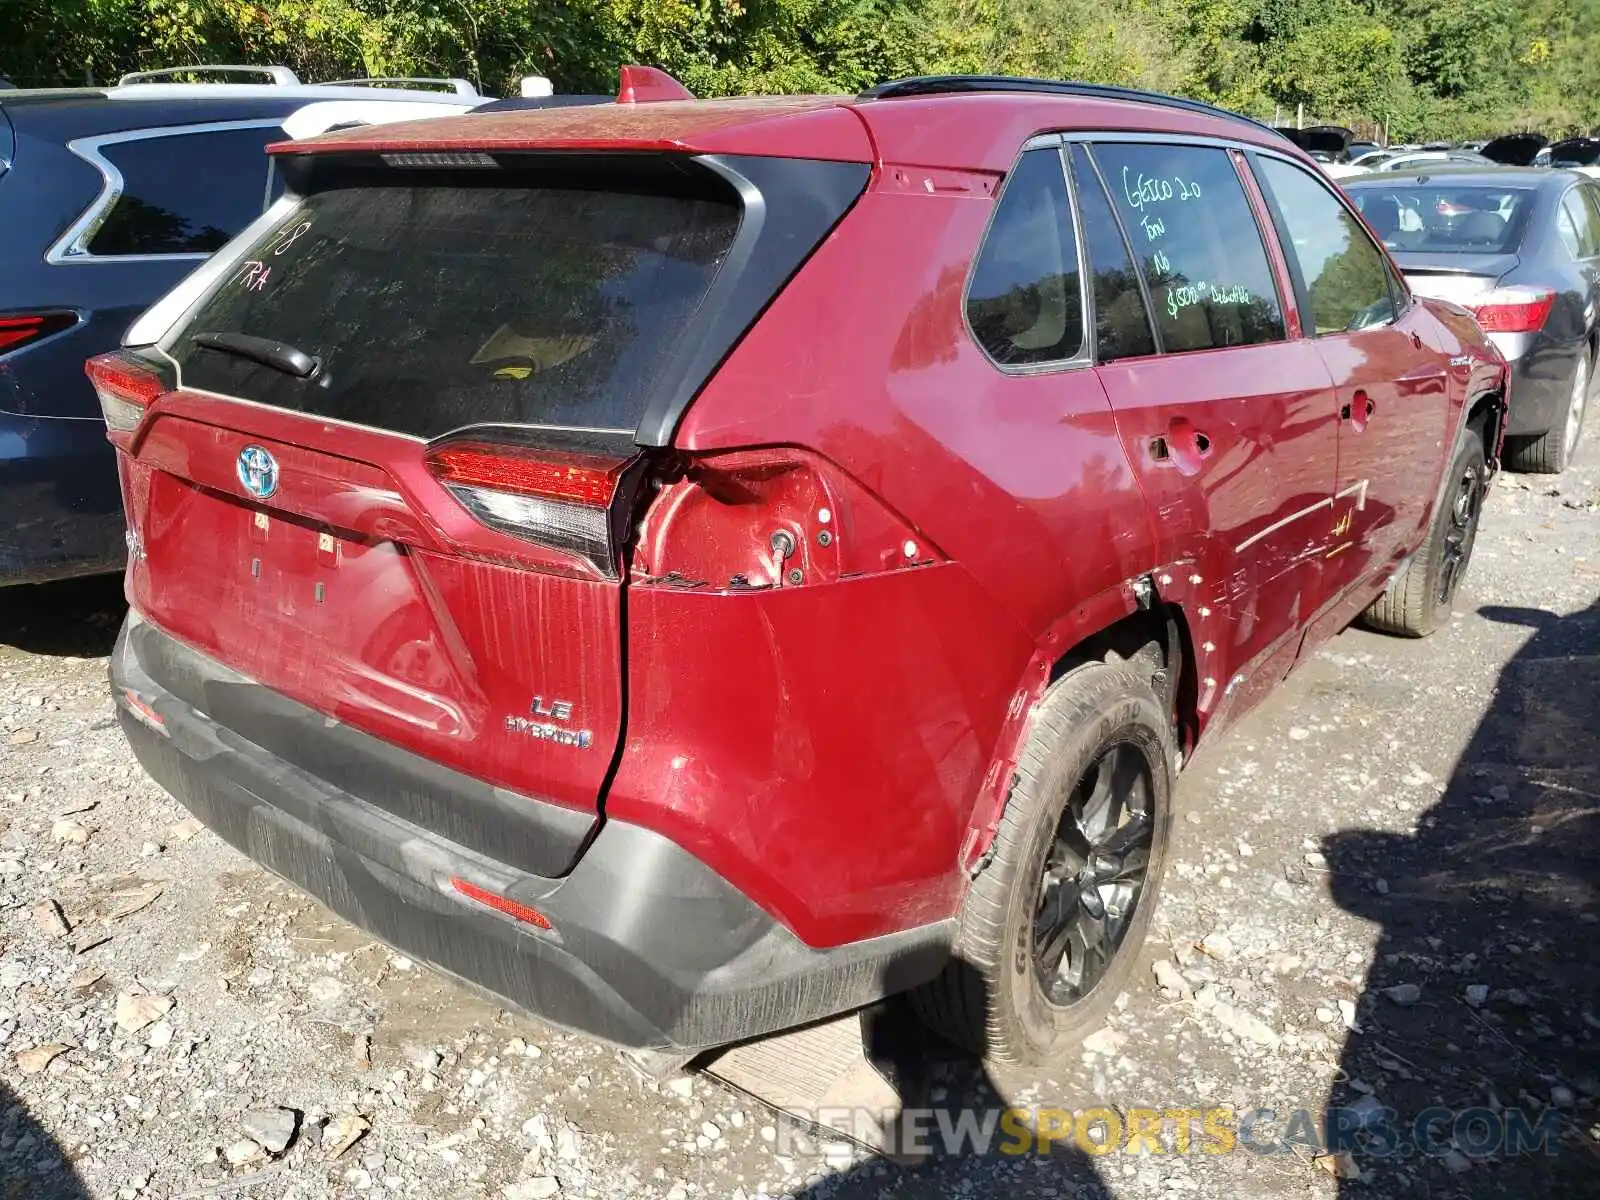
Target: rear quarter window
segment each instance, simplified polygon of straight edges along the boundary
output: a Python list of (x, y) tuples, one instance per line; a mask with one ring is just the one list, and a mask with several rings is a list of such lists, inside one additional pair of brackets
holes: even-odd
[(98, 152), (121, 176), (121, 191), (84, 246), (88, 253), (98, 256), (210, 253), (221, 247), (263, 210), (267, 190), (268, 160), (263, 147), (282, 138), (281, 128), (275, 124), (256, 128), (166, 134), (106, 143)]
[(967, 319), (975, 337), (996, 364), (1011, 367), (1047, 364), (1072, 359), (1084, 349), (1083, 311), (1078, 253), (1060, 151), (1054, 148), (1026, 151), (1008, 178), (973, 270), (966, 300)]
[(1092, 151), (1147, 283), (1164, 352), (1189, 351), (1283, 340), (1285, 331), (1280, 299), (1258, 225), (1232, 161), (1225, 150), (1197, 146), (1105, 143), (1095, 145)]

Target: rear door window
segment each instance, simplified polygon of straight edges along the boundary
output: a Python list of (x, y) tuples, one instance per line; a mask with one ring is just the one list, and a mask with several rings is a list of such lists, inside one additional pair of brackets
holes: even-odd
[(1025, 152), (1007, 180), (973, 272), (966, 300), (966, 314), (973, 333), (990, 357), (1000, 366), (1026, 366), (1059, 362), (1081, 355), (1084, 340), (1082, 299), (1077, 245), (1059, 149), (1051, 148)]
[(1164, 351), (1185, 351), (1277, 341), (1286, 338), (1281, 305), (1262, 236), (1232, 161), (1225, 150), (1187, 145), (1105, 143), (1092, 149), (1147, 282)]
[(1262, 156), (1256, 160), (1265, 189), (1283, 228), (1298, 286), (1306, 290), (1314, 333), (1322, 335), (1369, 328), (1395, 319), (1396, 302), (1385, 258), (1361, 224), (1327, 186), (1302, 169), (1279, 159)]
[(263, 148), (284, 135), (278, 124), (263, 127), (166, 134), (110, 143), (100, 147), (100, 153), (121, 175), (121, 191), (84, 247), (95, 256), (211, 253), (222, 246), (264, 210), (269, 162)]
[(1597, 243), (1597, 230), (1588, 205), (1584, 201), (1581, 188), (1573, 188), (1563, 197), (1558, 222), (1558, 228), (1563, 242), (1575, 258), (1591, 258), (1600, 252), (1600, 247)]
[[(742, 211), (732, 189), (684, 183), (681, 175), (637, 184), (627, 175), (599, 180), (530, 170), (455, 174), (391, 171), (378, 181), (313, 192), (245, 256), (239, 267), (197, 311), (170, 350), (181, 366), (183, 384), (426, 439), (478, 422), (634, 433), (657, 377), (684, 340), (738, 232)], [(290, 345), (321, 361), (317, 373), (305, 380), (237, 355), (195, 345), (190, 336), (204, 332), (240, 333)]]

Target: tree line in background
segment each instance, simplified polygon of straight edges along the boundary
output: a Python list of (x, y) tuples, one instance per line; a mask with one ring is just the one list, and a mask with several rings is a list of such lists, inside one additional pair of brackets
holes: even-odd
[(1394, 140), (1479, 136), (1519, 129), (1587, 133), (1600, 123), (1600, 0), (0, 0), (0, 72), (24, 87), (107, 83), (128, 70), (195, 63), (284, 63), (308, 80), (367, 75), (464, 75), (488, 92), (512, 93), (521, 74), (547, 74), (560, 91), (611, 92), (622, 63), (659, 65), (701, 96), (753, 92), (852, 92), (893, 77), (939, 72), (1023, 74), (1145, 86), (1207, 100), (1259, 117), (1292, 119), (1302, 104), (1309, 119), (1349, 124), (1367, 134), (1386, 128)]

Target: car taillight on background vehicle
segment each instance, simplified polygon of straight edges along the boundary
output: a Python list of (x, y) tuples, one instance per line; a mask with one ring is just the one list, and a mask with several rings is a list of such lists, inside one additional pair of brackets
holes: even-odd
[(84, 368), (96, 391), (109, 434), (114, 442), (123, 439), (137, 428), (149, 406), (167, 390), (159, 374), (121, 352), (111, 352), (88, 359)]
[(77, 324), (78, 316), (73, 312), (46, 312), (48, 313), (0, 314), (0, 356), (10, 353)]
[(1468, 305), (1484, 332), (1517, 333), (1533, 332), (1542, 328), (1554, 304), (1555, 294), (1551, 289), (1512, 286), (1496, 289)]
[(573, 451), (558, 451), (483, 440), (456, 440), (431, 446), (426, 455), (427, 468), (478, 521), (492, 529), (553, 549), (579, 555), (610, 578), (619, 573), (615, 506), (624, 477), (639, 456), (605, 455)]

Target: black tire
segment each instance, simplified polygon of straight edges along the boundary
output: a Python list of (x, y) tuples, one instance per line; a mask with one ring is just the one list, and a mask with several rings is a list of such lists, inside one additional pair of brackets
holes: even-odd
[(1471, 560), (1489, 476), (1481, 437), (1475, 429), (1465, 431), (1450, 466), (1446, 484), (1426, 543), (1363, 614), (1363, 622), (1377, 631), (1412, 637), (1428, 636), (1449, 619), (1459, 587)]
[(1569, 390), (1568, 407), (1557, 427), (1537, 436), (1507, 437), (1504, 452), (1505, 466), (1515, 473), (1560, 474), (1568, 467), (1582, 430), (1591, 382), (1591, 365), (1588, 353), (1584, 352), (1578, 356)]
[[(953, 960), (940, 977), (912, 993), (912, 1004), (924, 1023), (945, 1038), (997, 1064), (1036, 1066), (1049, 1062), (1099, 1028), (1107, 1010), (1128, 981), (1153, 915), (1166, 852), (1176, 760), (1171, 719), (1151, 686), (1149, 670), (1132, 663), (1092, 663), (1073, 670), (1055, 683), (1038, 706), (988, 862), (972, 884), (962, 906)], [(1073, 913), (1106, 932), (1108, 955), (1077, 954), (1080, 988), (1071, 981), (1074, 950), (1064, 950), (1055, 972), (1035, 958), (1046, 898), (1056, 911)], [(1091, 823), (1077, 819), (1087, 801), (1099, 806), (1090, 776), (1110, 794), (1102, 850), (1083, 855), (1065, 845)], [(1134, 865), (1143, 843), (1143, 875), (1134, 891), (1109, 864)], [(1045, 941), (1082, 946), (1054, 926)]]

